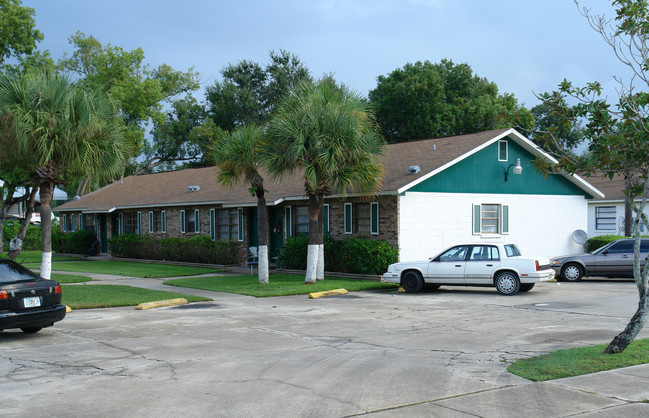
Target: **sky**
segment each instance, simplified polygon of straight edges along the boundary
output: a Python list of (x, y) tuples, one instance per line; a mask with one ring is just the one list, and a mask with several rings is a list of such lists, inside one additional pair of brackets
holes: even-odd
[[(199, 72), (203, 88), (221, 79), (221, 69), (244, 59), (267, 64), (269, 51), (284, 49), (298, 56), (316, 78), (331, 72), (337, 80), (364, 95), (376, 87), (378, 75), (386, 75), (408, 63), (427, 60), (436, 63), (445, 58), (455, 62), (469, 64), (475, 74), (496, 83), (500, 92), (514, 94), (528, 109), (538, 104), (535, 94), (553, 90), (565, 78), (580, 86), (595, 80), (602, 83), (608, 96), (615, 97), (615, 75), (629, 81), (629, 71), (616, 59), (612, 50), (589, 25), (572, 0), (307, 0), (218, 0), (23, 0), (23, 4), (36, 10), (36, 26), (45, 36), (38, 49), (48, 49), (56, 61), (65, 53), (73, 53), (68, 38), (77, 31), (93, 36), (101, 42), (131, 50), (141, 46), (145, 55), (145, 62), (154, 67), (165, 63), (180, 71), (193, 67)], [(583, 0), (582, 5), (613, 18), (614, 13), (609, 0)], [(203, 101), (203, 92), (194, 95)]]

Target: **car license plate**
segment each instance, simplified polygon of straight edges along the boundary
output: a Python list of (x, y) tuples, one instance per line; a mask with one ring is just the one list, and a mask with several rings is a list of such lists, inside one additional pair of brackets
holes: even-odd
[(23, 298), (23, 303), (25, 308), (39, 307), (41, 306), (41, 302), (40, 297), (25, 297), (27, 298)]

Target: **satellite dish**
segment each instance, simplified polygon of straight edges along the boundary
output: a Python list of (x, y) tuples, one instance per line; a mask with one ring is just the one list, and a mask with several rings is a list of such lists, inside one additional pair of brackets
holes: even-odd
[(588, 236), (586, 232), (580, 229), (576, 230), (572, 233), (572, 240), (576, 243), (580, 245), (584, 245), (587, 242)]

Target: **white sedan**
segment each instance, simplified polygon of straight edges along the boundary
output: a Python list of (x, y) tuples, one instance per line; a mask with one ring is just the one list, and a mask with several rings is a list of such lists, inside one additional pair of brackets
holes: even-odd
[(470, 244), (454, 246), (427, 260), (408, 262), (402, 262), (390, 265), (383, 277), (387, 282), (400, 284), (407, 293), (417, 293), (426, 285), (436, 288), (442, 285), (458, 285), (495, 286), (499, 293), (507, 295), (530, 291), (537, 282), (553, 280), (556, 272), (548, 266), (549, 260), (522, 257), (518, 248), (513, 244), (495, 244)]

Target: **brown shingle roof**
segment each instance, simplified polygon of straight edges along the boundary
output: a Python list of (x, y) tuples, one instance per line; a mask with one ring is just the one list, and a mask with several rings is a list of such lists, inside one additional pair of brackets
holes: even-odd
[[(219, 204), (237, 206), (256, 204), (256, 198), (249, 193), (247, 182), (236, 184), (230, 189), (216, 182), (216, 167), (209, 167), (127, 177), (110, 185), (58, 207), (57, 210), (68, 211), (107, 212), (117, 208), (142, 207), (156, 207), (205, 204)], [(502, 129), (458, 136), (414, 141), (387, 145), (383, 159), (385, 172), (381, 194), (392, 194), (407, 185), (423, 177), (505, 133), (508, 129)], [(276, 181), (265, 175), (266, 200), (270, 204), (287, 198), (304, 196), (304, 179), (297, 173)], [(415, 175), (409, 173), (410, 166), (419, 166), (421, 170)], [(188, 186), (198, 185), (201, 190), (188, 192)]]

